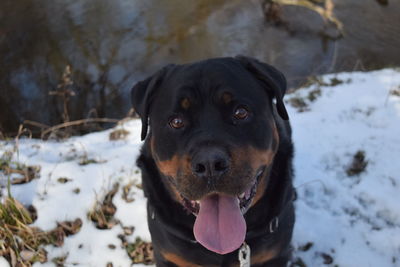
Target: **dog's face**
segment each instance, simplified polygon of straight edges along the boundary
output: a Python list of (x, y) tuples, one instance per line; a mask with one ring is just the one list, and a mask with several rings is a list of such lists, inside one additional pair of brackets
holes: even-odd
[(285, 80), (279, 72), (270, 66), (248, 58), (235, 58), (214, 59), (188, 65), (169, 66), (135, 87), (132, 94), (134, 106), (143, 120), (142, 139), (146, 134), (148, 117), (150, 125), (149, 143), (151, 153), (165, 184), (174, 199), (182, 203), (188, 210), (197, 215), (202, 206), (213, 211), (212, 205), (219, 205), (219, 209), (233, 205), (239, 208), (242, 214), (260, 199), (267, 185), (268, 172), (279, 144), (279, 137), (273, 114), (273, 97), (277, 99), (278, 111), (286, 119), (287, 115), (282, 102), (282, 97), (285, 90)]

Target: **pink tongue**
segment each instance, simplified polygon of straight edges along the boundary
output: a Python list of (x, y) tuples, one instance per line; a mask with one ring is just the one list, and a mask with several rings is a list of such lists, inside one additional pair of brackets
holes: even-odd
[(239, 200), (235, 197), (215, 194), (203, 198), (200, 202), (200, 209), (194, 225), (194, 235), (197, 241), (209, 250), (213, 251), (220, 254), (225, 254), (233, 251), (240, 247), (244, 241), (246, 232), (246, 223), (239, 207)]

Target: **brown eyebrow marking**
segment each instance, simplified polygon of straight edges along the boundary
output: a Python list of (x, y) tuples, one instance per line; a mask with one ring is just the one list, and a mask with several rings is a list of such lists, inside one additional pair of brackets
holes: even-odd
[(182, 108), (186, 110), (189, 109), (190, 105), (191, 105), (189, 99), (185, 97), (185, 98), (182, 99), (180, 103)]
[(228, 104), (232, 102), (233, 98), (232, 94), (228, 92), (225, 92), (223, 93), (221, 98), (224, 104)]

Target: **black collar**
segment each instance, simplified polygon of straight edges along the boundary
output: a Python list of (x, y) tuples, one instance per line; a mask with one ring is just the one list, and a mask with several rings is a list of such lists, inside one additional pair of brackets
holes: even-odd
[(280, 226), (280, 222), (284, 221), (285, 217), (289, 215), (289, 211), (291, 211), (291, 208), (296, 197), (296, 194), (294, 190), (293, 196), (285, 205), (280, 211), (280, 213), (272, 217), (267, 224), (267, 225), (264, 224), (260, 227), (247, 232), (246, 237), (246, 241), (250, 241), (256, 239), (261, 239), (261, 237), (264, 241), (270, 237), (275, 233), (277, 232)]

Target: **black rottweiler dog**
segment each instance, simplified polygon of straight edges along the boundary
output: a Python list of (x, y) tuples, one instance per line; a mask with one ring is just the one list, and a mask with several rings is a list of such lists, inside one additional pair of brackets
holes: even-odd
[(286, 266), (291, 254), (290, 242), (294, 223), (294, 215), (292, 177), (292, 166), (293, 148), (291, 140), (291, 131), (283, 99), (286, 88), (286, 81), (283, 75), (273, 67), (248, 57), (239, 56), (235, 58), (217, 58), (184, 65), (168, 65), (149, 78), (136, 84), (132, 90), (133, 105), (142, 120), (142, 137), (145, 141), (137, 162), (142, 171), (143, 188), (148, 201), (148, 220), (157, 266), (251, 266), (282, 266)]

